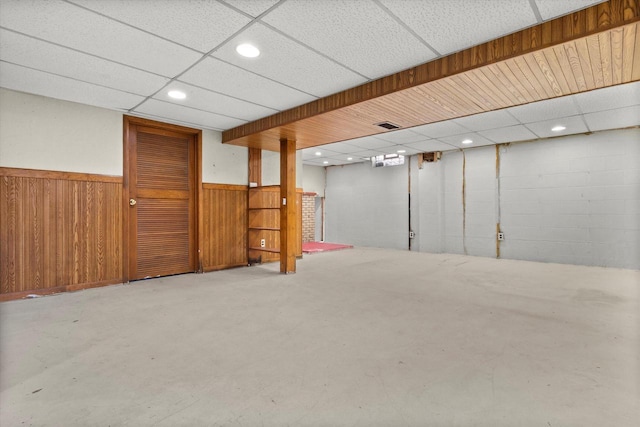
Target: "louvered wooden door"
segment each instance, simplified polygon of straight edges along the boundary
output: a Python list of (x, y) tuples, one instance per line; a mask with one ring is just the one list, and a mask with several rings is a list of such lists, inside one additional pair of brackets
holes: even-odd
[(196, 271), (195, 238), (195, 135), (136, 125), (129, 127), (129, 275), (130, 280), (169, 275)]

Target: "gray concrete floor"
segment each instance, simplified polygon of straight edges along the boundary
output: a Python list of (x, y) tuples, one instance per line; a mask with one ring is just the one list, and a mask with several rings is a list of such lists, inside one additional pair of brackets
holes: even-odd
[(405, 426), (636, 426), (640, 415), (639, 271), (635, 271), (358, 248), (350, 250), (304, 256), (295, 275), (277, 275), (277, 264), (197, 275), (186, 275), (0, 304), (0, 426)]

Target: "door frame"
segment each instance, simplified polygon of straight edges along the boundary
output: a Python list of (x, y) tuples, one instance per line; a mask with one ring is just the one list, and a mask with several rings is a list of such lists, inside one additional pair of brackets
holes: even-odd
[(134, 125), (154, 128), (162, 130), (180, 132), (194, 136), (195, 164), (194, 178), (195, 176), (194, 201), (195, 233), (193, 237), (195, 241), (193, 257), (196, 261), (196, 273), (203, 273), (203, 230), (202, 167), (202, 130), (180, 126), (132, 116), (124, 115), (123, 130), (123, 175), (122, 208), (123, 229), (122, 234), (122, 246), (123, 250), (122, 257), (123, 283), (129, 282), (129, 253), (130, 249), (129, 244), (130, 220), (129, 210), (130, 188), (129, 175), (130, 163), (129, 148), (130, 128)]

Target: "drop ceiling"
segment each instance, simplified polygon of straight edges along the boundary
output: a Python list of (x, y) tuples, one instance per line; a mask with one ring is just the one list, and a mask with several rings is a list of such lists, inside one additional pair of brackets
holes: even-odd
[[(215, 1), (193, 0), (0, 0), (0, 87), (120, 111), (132, 115), (199, 128), (226, 131), (479, 44), (599, 3), (591, 0), (313, 0), (237, 0)], [(568, 96), (484, 113), (472, 111), (462, 117), (363, 138), (352, 139), (302, 151), (306, 164), (347, 164), (346, 156), (356, 159), (403, 149), (408, 153), (458, 148), (462, 137), (472, 138), (475, 145), (549, 137), (548, 124), (566, 117), (567, 133), (640, 125), (638, 82)], [(254, 59), (239, 57), (234, 47), (248, 41), (261, 49), (261, 55)], [(346, 125), (361, 112), (353, 111), (352, 115), (335, 116), (335, 126)], [(173, 100), (166, 95), (170, 89), (180, 89), (188, 95), (185, 100)]]

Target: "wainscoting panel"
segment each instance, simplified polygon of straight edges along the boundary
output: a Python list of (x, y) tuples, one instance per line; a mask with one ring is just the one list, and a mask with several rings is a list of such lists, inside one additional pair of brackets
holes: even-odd
[[(250, 260), (259, 260), (263, 262), (272, 262), (280, 260), (280, 185), (249, 188), (248, 221), (248, 234), (249, 256)], [(296, 254), (298, 258), (302, 257), (302, 188), (297, 188), (296, 193), (296, 205), (297, 209), (296, 228)], [(261, 240), (265, 240), (265, 248), (260, 248)]]
[(203, 184), (203, 271), (210, 271), (243, 265), (247, 265), (247, 186), (237, 185)]
[(46, 293), (77, 289), (121, 282), (123, 277), (122, 258), (122, 178), (98, 175), (5, 168), (0, 168), (0, 295), (30, 292)]

